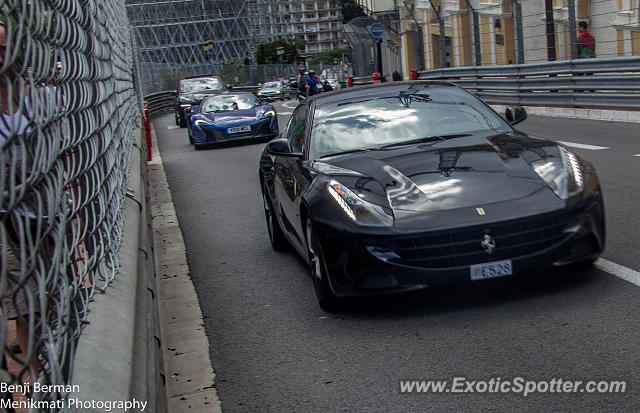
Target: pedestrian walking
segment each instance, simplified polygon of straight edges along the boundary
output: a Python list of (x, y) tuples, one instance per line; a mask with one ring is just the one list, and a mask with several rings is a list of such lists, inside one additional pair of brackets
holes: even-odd
[(578, 55), (579, 58), (595, 58), (596, 56), (595, 49), (596, 41), (593, 35), (589, 32), (587, 28), (588, 26), (586, 22), (582, 21), (578, 24), (579, 28), (579, 33), (577, 41)]

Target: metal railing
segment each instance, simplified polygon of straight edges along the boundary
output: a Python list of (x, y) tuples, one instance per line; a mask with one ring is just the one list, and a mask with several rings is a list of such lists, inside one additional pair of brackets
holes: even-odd
[(587, 108), (636, 109), (640, 108), (640, 56), (602, 59), (584, 59), (516, 65), (468, 67), (459, 67), (419, 72), (419, 79), (432, 80), (448, 80), (472, 92), (488, 103), (530, 106), (549, 106)]
[[(119, 271), (118, 253), (123, 225), (127, 178), (134, 131), (141, 121), (140, 99), (134, 84), (135, 62), (133, 40), (128, 24), (123, 0), (51, 1), (0, 0), (0, 95), (0, 291), (2, 295), (0, 337), (4, 352), (0, 376), (4, 383), (22, 383), (26, 381), (57, 385), (69, 384), (76, 347), (94, 294), (105, 290)], [(70, 394), (60, 386), (26, 395), (2, 394), (3, 401), (16, 396), (38, 402), (37, 411), (57, 411)]]
[(166, 111), (173, 110), (175, 106), (176, 96), (176, 90), (169, 90), (155, 93), (144, 96), (144, 100), (149, 111), (150, 116), (153, 117)]

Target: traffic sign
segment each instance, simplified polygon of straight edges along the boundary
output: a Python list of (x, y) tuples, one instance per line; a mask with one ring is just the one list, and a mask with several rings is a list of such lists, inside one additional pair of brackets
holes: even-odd
[(379, 38), (381, 39), (384, 35), (384, 26), (380, 23), (375, 23), (370, 26), (370, 32), (374, 38)]

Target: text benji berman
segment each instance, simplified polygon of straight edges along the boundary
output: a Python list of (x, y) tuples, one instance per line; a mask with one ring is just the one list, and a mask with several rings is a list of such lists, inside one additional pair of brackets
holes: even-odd
[(37, 382), (32, 383), (14, 384), (10, 384), (3, 382), (0, 385), (0, 392), (4, 393), (8, 392), (15, 393), (20, 393), (24, 395), (35, 393), (55, 393), (59, 394), (72, 393), (80, 393), (80, 385), (51, 385), (41, 384)]

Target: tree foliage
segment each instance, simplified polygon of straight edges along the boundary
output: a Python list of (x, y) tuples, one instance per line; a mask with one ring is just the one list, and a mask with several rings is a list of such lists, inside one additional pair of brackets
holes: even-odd
[[(257, 64), (284, 63), (295, 64), (299, 54), (298, 50), (304, 48), (306, 41), (297, 38), (287, 39), (279, 38), (271, 42), (258, 44), (256, 52), (256, 60)], [(284, 54), (278, 56), (277, 52), (279, 47), (284, 48)]]
[(366, 15), (363, 10), (361, 5), (356, 4), (355, 0), (341, 0), (343, 20), (343, 23), (347, 23), (352, 19), (357, 17), (361, 17)]
[(339, 48), (326, 52), (324, 52), (313, 57), (309, 62), (309, 63), (314, 65), (319, 64), (332, 65), (339, 62), (343, 60), (344, 53), (350, 57), (351, 53), (350, 49), (343, 48)]

